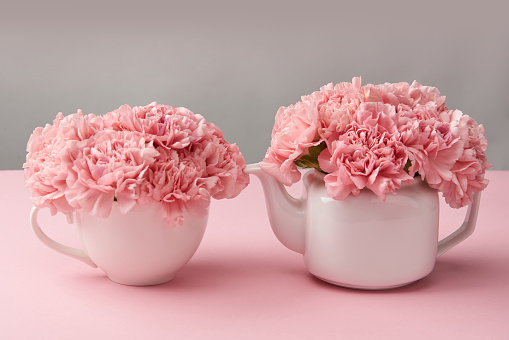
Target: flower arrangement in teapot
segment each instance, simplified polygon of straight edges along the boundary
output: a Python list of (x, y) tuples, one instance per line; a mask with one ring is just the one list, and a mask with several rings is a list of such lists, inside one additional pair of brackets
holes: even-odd
[(66, 214), (78, 211), (101, 217), (109, 217), (114, 201), (118, 203), (121, 213), (126, 214), (137, 205), (143, 205), (160, 201), (162, 217), (170, 227), (182, 224), (184, 213), (199, 217), (207, 214), (211, 197), (218, 199), (235, 197), (249, 184), (249, 176), (243, 172), (246, 164), (237, 146), (226, 142), (220, 129), (186, 108), (175, 108), (155, 102), (143, 107), (131, 107), (124, 105), (118, 109), (101, 116), (92, 114), (84, 115), (81, 110), (65, 117), (60, 112), (52, 124), (36, 128), (28, 141), (25, 169), (25, 184), (32, 189), (31, 198), (34, 205), (39, 208), (48, 207), (52, 215), (58, 212)]
[(457, 208), (472, 204), (472, 194), (483, 190), (489, 182), (484, 177), (485, 170), (492, 166), (488, 161), (485, 154), (487, 146), (483, 126), (461, 111), (448, 109), (445, 105), (445, 99), (436, 88), (422, 85), (417, 82), (373, 85), (362, 85), (361, 77), (353, 78), (351, 83), (344, 82), (334, 85), (330, 83), (309, 95), (303, 96), (296, 104), (280, 108), (276, 114), (271, 143), (263, 160), (259, 165), (261, 169), (285, 185), (290, 185), (300, 180), (301, 174), (297, 167), (312, 168), (326, 174), (324, 180), (328, 196), (340, 201), (351, 195), (356, 196), (364, 189), (369, 189), (384, 201), (387, 194), (396, 194), (402, 183), (412, 183), (414, 176), (420, 176), (430, 187), (441, 191), (450, 207)]

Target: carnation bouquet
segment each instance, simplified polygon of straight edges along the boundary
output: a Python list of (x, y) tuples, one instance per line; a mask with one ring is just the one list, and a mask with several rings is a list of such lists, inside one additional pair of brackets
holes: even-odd
[(384, 201), (387, 194), (396, 194), (402, 183), (411, 183), (415, 176), (419, 176), (431, 187), (443, 193), (446, 201), (451, 207), (458, 208), (471, 203), (473, 193), (483, 190), (489, 182), (484, 177), (485, 170), (492, 166), (487, 160), (485, 153), (487, 146), (483, 126), (461, 111), (448, 109), (445, 105), (445, 99), (436, 88), (422, 85), (417, 82), (374, 85), (362, 85), (361, 78), (353, 78), (351, 83), (328, 84), (312, 94), (304, 96), (296, 104), (280, 108), (277, 113), (270, 146), (259, 167), (285, 185), (290, 185), (300, 180), (301, 174), (298, 167), (313, 168), (325, 174), (324, 180), (328, 196), (340, 201), (351, 195), (356, 196), (364, 189), (370, 190)]
[(249, 184), (249, 176), (244, 173), (245, 161), (236, 145), (226, 142), (220, 129), (187, 109), (152, 103), (144, 107), (122, 106), (118, 109), (101, 116), (91, 114), (85, 115), (80, 111), (65, 117), (60, 112), (52, 124), (36, 128), (28, 141), (25, 167), (25, 184), (32, 189), (31, 199), (35, 207), (48, 207), (52, 215), (60, 212), (67, 214), (78, 210), (100, 217), (108, 217), (114, 203), (118, 204), (120, 211), (125, 214), (136, 206), (157, 202), (161, 203), (162, 218), (171, 226), (182, 224), (184, 212), (198, 217), (206, 214), (211, 197), (218, 199), (235, 197)]

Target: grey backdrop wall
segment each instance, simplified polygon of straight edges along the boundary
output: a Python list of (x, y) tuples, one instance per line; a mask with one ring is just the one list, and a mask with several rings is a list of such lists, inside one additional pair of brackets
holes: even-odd
[(24, 2), (0, 2), (0, 112), (1, 116), (0, 153), (0, 169), (21, 169), (25, 158), (26, 143), (34, 128), (51, 122), (59, 111), (69, 115), (81, 109), (86, 113), (102, 114), (125, 104), (133, 106), (148, 104), (153, 101), (173, 106), (183, 106), (221, 127), (227, 140), (238, 144), (248, 162), (261, 161), (270, 142), (270, 134), (277, 109), (297, 102), (301, 95), (307, 94), (330, 82), (350, 81), (353, 76), (363, 76), (363, 83), (380, 83), (418, 80), (421, 84), (436, 86), (447, 98), (446, 105), (470, 115), (485, 126), (488, 143), (488, 159), (499, 169), (509, 170), (509, 144), (506, 132), (509, 125), (508, 93), (509, 87), (509, 21), (506, 17), (509, 7), (506, 1), (368, 1), (232, 1), (142, 2), (138, 3), (103, 1), (33, 1)]

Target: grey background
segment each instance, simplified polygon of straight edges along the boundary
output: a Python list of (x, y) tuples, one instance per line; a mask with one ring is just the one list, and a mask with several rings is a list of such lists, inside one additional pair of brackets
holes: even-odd
[(363, 83), (380, 83), (418, 80), (422, 84), (435, 86), (447, 97), (446, 105), (468, 114), (484, 125), (489, 145), (487, 155), (495, 169), (509, 170), (507, 129), (509, 125), (509, 21), (507, 17), (509, 6), (506, 1), (346, 1), (250, 1), (122, 2), (95, 1), (56, 1), (0, 2), (0, 169), (21, 169), (25, 158), (26, 143), (34, 128), (51, 122), (59, 111), (69, 115), (81, 109), (86, 113), (102, 114), (125, 104), (133, 106), (148, 104), (153, 101), (177, 107), (183, 106), (221, 127), (228, 141), (237, 143), (249, 163), (261, 160), (270, 144), (270, 134), (277, 109), (297, 102), (301, 95), (307, 94), (330, 82), (350, 81), (353, 76), (363, 76)]

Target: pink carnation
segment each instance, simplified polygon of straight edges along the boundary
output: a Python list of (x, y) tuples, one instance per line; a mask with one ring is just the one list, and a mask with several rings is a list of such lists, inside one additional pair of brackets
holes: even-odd
[(127, 105), (123, 105), (118, 109), (106, 114), (104, 118), (106, 126), (114, 130), (118, 130), (137, 131), (144, 134), (148, 139), (154, 140), (155, 144), (170, 148), (184, 148), (188, 146), (193, 142), (201, 140), (209, 126), (201, 115), (196, 115), (187, 109), (183, 108), (174, 108), (170, 106), (152, 103), (144, 107), (136, 107), (132, 108)]
[(318, 158), (321, 167), (327, 174), (324, 179), (328, 194), (332, 198), (342, 200), (351, 194), (355, 196), (359, 195), (361, 189), (368, 188), (384, 201), (387, 193), (396, 193), (395, 189), (400, 188), (402, 180), (411, 181), (412, 177), (407, 174), (404, 169), (407, 159), (406, 147), (398, 140), (395, 127), (395, 123), (392, 118), (395, 114), (394, 108), (389, 105), (380, 103), (365, 103), (360, 105), (358, 119), (350, 124), (345, 132), (336, 139), (328, 142), (329, 147), (322, 152)]
[(326, 140), (332, 135), (336, 135), (344, 132), (349, 124), (355, 119), (356, 112), (360, 105), (364, 100), (365, 93), (362, 88), (362, 82), (360, 78), (354, 78), (351, 83), (342, 82), (334, 86), (330, 83), (308, 96), (303, 96), (302, 99), (307, 101), (317, 107), (319, 123), (318, 132), (322, 140)]
[(64, 118), (62, 114), (58, 115), (53, 125), (35, 129), (27, 148), (28, 153), (25, 165), (25, 181), (27, 186), (32, 188), (32, 202), (39, 207), (49, 207), (53, 214), (59, 211), (67, 213), (79, 210), (103, 217), (109, 216), (114, 200), (118, 201), (121, 212), (127, 214), (136, 204), (142, 205), (161, 201), (163, 219), (171, 226), (181, 223), (185, 212), (199, 217), (205, 213), (211, 198), (234, 198), (249, 184), (249, 177), (244, 171), (246, 164), (237, 146), (226, 142), (220, 129), (200, 116), (186, 109), (152, 103), (148, 106), (132, 108), (126, 105), (103, 116), (88, 115), (84, 116), (81, 112)]
[(377, 85), (368, 84), (364, 88), (366, 102), (382, 102), (397, 107), (402, 106), (406, 106), (413, 110), (418, 105), (424, 105), (428, 103), (432, 103), (437, 106), (438, 110), (441, 111), (445, 109), (445, 97), (440, 95), (440, 93), (437, 88), (422, 85), (415, 81), (411, 85), (405, 82), (395, 83), (394, 84), (388, 83)]
[(231, 198), (235, 197), (249, 184), (249, 175), (245, 174), (243, 170), (246, 165), (245, 161), (241, 154), (237, 145), (227, 143), (224, 139), (221, 131), (217, 128), (212, 135), (202, 142), (195, 145), (194, 153), (204, 162), (205, 171), (207, 177), (216, 179), (215, 186), (210, 189), (211, 196), (216, 199)]
[(430, 185), (443, 193), (447, 203), (452, 207), (457, 208), (470, 204), (472, 201), (472, 196), (474, 192), (482, 191), (488, 185), (488, 180), (484, 178), (485, 170), (492, 166), (488, 161), (485, 155), (487, 146), (487, 142), (484, 136), (484, 127), (476, 123), (472, 118), (467, 115), (463, 115), (461, 111), (456, 110), (445, 112), (440, 118), (446, 123), (450, 123), (451, 129), (451, 135), (462, 143), (463, 147), (456, 161), (450, 170), (451, 176), (438, 183), (430, 183)]
[(285, 185), (289, 185), (298, 181), (301, 175), (294, 162), (310, 147), (318, 144), (317, 140), (317, 109), (307, 102), (300, 102), (295, 105), (287, 107), (281, 107), (276, 114), (276, 121), (272, 133), (272, 140), (271, 145), (264, 159), (260, 164), (261, 168), (268, 173), (272, 175)]
[(415, 120), (410, 124), (400, 127), (400, 140), (406, 145), (411, 165), (408, 170), (411, 175), (418, 173), (432, 186), (437, 184), (444, 180), (449, 180), (453, 177), (451, 170), (463, 151), (464, 144), (460, 139), (453, 136), (449, 124), (433, 119), (428, 120)]
[(87, 120), (93, 119), (94, 115), (84, 116), (80, 109), (78, 112), (65, 117), (60, 112), (57, 116), (52, 125), (47, 124), (44, 128), (40, 127), (36, 128), (31, 136), (27, 145), (27, 156), (26, 163), (22, 166), (26, 169), (24, 175), (26, 185), (32, 189), (32, 201), (36, 206), (49, 208), (52, 215), (60, 211), (64, 213), (68, 213), (74, 210), (65, 197), (66, 181), (69, 169), (69, 165), (65, 157), (67, 149), (81, 140), (85, 140), (96, 132)]
[(194, 156), (186, 150), (173, 150), (161, 149), (161, 156), (160, 161), (154, 164), (147, 172), (147, 183), (144, 191), (145, 199), (149, 199), (162, 202), (163, 211), (162, 209), (163, 218), (173, 225), (182, 224), (184, 213), (188, 213), (197, 216), (203, 216), (206, 212), (210, 202), (210, 190), (216, 185), (217, 179), (212, 177), (205, 177), (205, 168), (201, 165), (202, 160)]
[(287, 186), (301, 179), (297, 166), (314, 168), (325, 173), (325, 183), (329, 196), (341, 200), (352, 194), (357, 195), (365, 187), (384, 199), (387, 193), (395, 194), (402, 181), (411, 181), (412, 177), (419, 175), (432, 187), (442, 191), (447, 202), (453, 207), (464, 206), (472, 202), (473, 193), (484, 189), (488, 183), (484, 178), (485, 170), (491, 166), (485, 156), (487, 144), (484, 134), (484, 128), (469, 117), (447, 109), (444, 98), (436, 88), (422, 85), (417, 82), (373, 85), (369, 84), (363, 86), (360, 78), (353, 78), (352, 83), (329, 84), (310, 94), (302, 97), (300, 102), (280, 109), (277, 114), (270, 147), (260, 167)]
[(284, 184), (289, 185), (298, 181), (301, 175), (295, 163), (301, 156), (307, 155), (310, 147), (318, 145), (331, 136), (343, 132), (354, 117), (355, 112), (362, 100), (364, 95), (361, 88), (361, 78), (354, 78), (352, 83), (340, 83), (335, 86), (331, 83), (317, 91), (307, 96), (303, 96), (301, 101), (288, 107), (281, 107), (277, 113), (273, 130), (271, 144), (264, 159), (260, 164), (261, 168)]
[(140, 185), (146, 181), (146, 172), (149, 167), (156, 162), (156, 157), (160, 155), (151, 142), (147, 143), (142, 133), (131, 131), (119, 131), (105, 130), (99, 132), (90, 138), (74, 145), (69, 151), (72, 166), (67, 177), (67, 188), (64, 193), (70, 204), (77, 209), (101, 217), (109, 216), (114, 200), (118, 201), (120, 211), (125, 214), (135, 206), (140, 195)]

